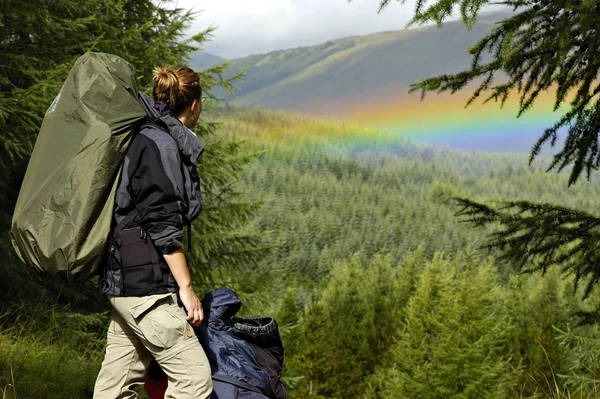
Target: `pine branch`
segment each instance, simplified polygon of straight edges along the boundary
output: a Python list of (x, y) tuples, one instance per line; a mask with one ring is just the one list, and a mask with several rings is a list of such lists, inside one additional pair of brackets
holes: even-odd
[(534, 155), (539, 153), (544, 142), (550, 140), (552, 147), (557, 139), (557, 131), (564, 126), (568, 125), (568, 134), (562, 149), (558, 153), (553, 156), (553, 160), (547, 170), (548, 171), (555, 169), (559, 172), (571, 164), (574, 164), (568, 182), (569, 186), (575, 183), (580, 175), (585, 170), (588, 181), (592, 170), (596, 170), (600, 164), (598, 134), (600, 130), (600, 102), (597, 101), (592, 108), (584, 108), (577, 110), (574, 115), (567, 115), (558, 122), (551, 128), (545, 130), (544, 134), (538, 140), (534, 146), (530, 158), (530, 164), (533, 160)]
[(526, 201), (508, 201), (498, 203), (496, 208), (467, 199), (455, 197), (451, 199), (456, 202), (461, 209), (455, 215), (465, 217), (463, 221), (478, 226), (494, 225), (498, 228), (489, 235), (486, 243), (483, 247), (490, 250), (495, 248), (501, 252), (500, 258), (514, 264), (518, 271), (525, 272), (541, 271), (545, 273), (549, 267), (558, 266), (566, 273), (575, 276), (575, 291), (581, 281), (586, 281), (584, 298), (589, 295), (593, 287), (600, 279), (600, 218), (587, 213), (555, 205), (533, 203)]
[[(499, 101), (502, 107), (510, 95), (517, 95), (519, 99), (517, 118), (532, 108), (541, 93), (550, 90), (555, 91), (554, 111), (558, 111), (571, 95), (570, 108), (555, 125), (545, 130), (530, 152), (530, 165), (539, 153), (542, 145), (548, 143), (554, 148), (559, 129), (569, 125), (565, 146), (554, 156), (552, 167), (559, 171), (572, 164), (569, 185), (574, 184), (585, 170), (588, 180), (592, 171), (598, 167), (598, 139), (600, 112), (598, 105), (600, 90), (594, 84), (600, 71), (600, 59), (596, 54), (600, 44), (600, 31), (596, 28), (600, 22), (600, 2), (596, 0), (508, 0), (499, 3), (512, 7), (516, 14), (499, 22), (493, 30), (470, 49), (473, 59), (469, 70), (450, 75), (446, 74), (426, 79), (411, 85), (409, 92), (420, 91), (422, 100), (429, 91), (457, 93), (473, 82), (480, 82), (465, 106), (471, 105), (484, 91), (490, 93), (484, 101)], [(452, 15), (452, 11), (458, 7), (463, 22), (470, 30), (481, 8), (492, 3), (488, 0), (419, 0), (416, 4), (414, 15), (408, 26), (433, 22), (440, 26)], [(507, 76), (507, 81), (492, 84), (497, 73)], [(381, 0), (379, 7), (379, 13), (389, 5), (391, 0)], [(492, 55), (491, 61), (481, 64), (482, 55)]]

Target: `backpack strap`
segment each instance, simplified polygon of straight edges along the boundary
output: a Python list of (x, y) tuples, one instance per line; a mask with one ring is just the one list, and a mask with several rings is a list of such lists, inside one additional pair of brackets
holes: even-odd
[(124, 229), (129, 223), (133, 221), (138, 214), (137, 215), (137, 210), (134, 208), (131, 212), (122, 219), (120, 223), (117, 224), (113, 231), (113, 237), (115, 237), (117, 233)]

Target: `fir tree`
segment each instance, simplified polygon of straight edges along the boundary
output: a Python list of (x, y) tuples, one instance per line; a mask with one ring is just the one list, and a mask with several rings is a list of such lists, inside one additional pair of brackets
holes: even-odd
[(367, 299), (366, 291), (376, 287), (367, 287), (364, 268), (358, 261), (354, 260), (348, 263), (341, 264), (333, 271), (330, 282), (324, 291), (321, 303), (326, 322), (327, 335), (325, 339), (325, 346), (326, 350), (322, 355), (329, 367), (329, 373), (321, 377), (322, 384), (321, 392), (327, 397), (345, 398), (358, 397), (362, 389), (362, 382), (369, 372), (370, 367), (369, 362), (370, 350), (369, 333), (370, 315), (373, 311)]
[(506, 318), (499, 317), (501, 313), (501, 297), (492, 262), (477, 259), (472, 256), (462, 256), (453, 261), (446, 260), (437, 252), (433, 260), (427, 265), (417, 284), (416, 289), (407, 306), (405, 325), (396, 343), (391, 349), (391, 357), (388, 364), (377, 371), (371, 381), (371, 386), (367, 393), (368, 398), (406, 398), (410, 397), (427, 398), (507, 398), (515, 377), (503, 349), (508, 323)]
[(575, 290), (583, 276), (585, 283), (584, 297), (588, 295), (600, 279), (600, 252), (598, 247), (600, 219), (584, 212), (550, 204), (542, 204), (525, 201), (510, 201), (495, 209), (493, 207), (462, 198), (455, 198), (462, 208), (457, 215), (466, 216), (473, 224), (481, 226), (492, 223), (499, 223), (500, 227), (491, 234), (486, 247), (490, 249), (495, 248), (502, 250), (500, 258), (508, 261), (518, 270), (527, 272), (536, 271), (546, 272), (548, 268), (554, 265), (560, 265), (566, 273), (576, 276)]
[(327, 350), (326, 339), (329, 333), (326, 329), (326, 319), (322, 307), (319, 302), (318, 294), (314, 293), (309, 299), (305, 306), (302, 321), (303, 324), (301, 342), (295, 362), (297, 365), (296, 373), (303, 377), (299, 386), (290, 394), (292, 397), (318, 399), (326, 399), (323, 393), (327, 388), (327, 377), (330, 375), (331, 367), (325, 354)]
[(563, 387), (562, 377), (566, 372), (566, 362), (568, 350), (561, 346), (558, 338), (558, 329), (566, 327), (572, 321), (568, 313), (574, 309), (567, 307), (561, 293), (561, 286), (567, 285), (561, 280), (557, 270), (551, 269), (546, 279), (536, 275), (523, 277), (517, 276), (511, 276), (507, 285), (504, 289), (504, 317), (511, 320), (510, 329), (507, 333), (508, 339), (505, 351), (511, 355), (513, 367), (519, 372), (519, 378), (514, 390), (514, 395), (521, 395), (525, 397), (534, 397), (543, 391), (548, 396), (556, 386)]

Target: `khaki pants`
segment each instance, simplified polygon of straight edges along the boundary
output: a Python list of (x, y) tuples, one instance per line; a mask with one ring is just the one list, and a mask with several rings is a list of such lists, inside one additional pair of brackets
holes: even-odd
[(138, 398), (134, 389), (145, 382), (146, 370), (154, 357), (168, 376), (168, 387), (165, 398), (190, 399), (201, 399), (208, 398), (212, 392), (211, 370), (206, 355), (193, 330), (185, 318), (186, 312), (177, 305), (177, 298), (175, 294), (162, 294), (143, 297), (109, 297), (112, 307), (107, 339), (105, 358), (96, 381), (93, 399)]

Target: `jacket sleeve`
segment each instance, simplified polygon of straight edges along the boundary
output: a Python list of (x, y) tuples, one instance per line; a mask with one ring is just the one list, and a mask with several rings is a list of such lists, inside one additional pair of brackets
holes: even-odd
[(146, 229), (155, 247), (163, 254), (169, 254), (182, 247), (183, 231), (184, 200), (182, 190), (184, 183), (181, 168), (181, 159), (176, 145), (159, 148), (155, 142), (148, 139), (140, 149), (137, 164), (131, 179), (131, 193), (140, 221), (140, 225)]

